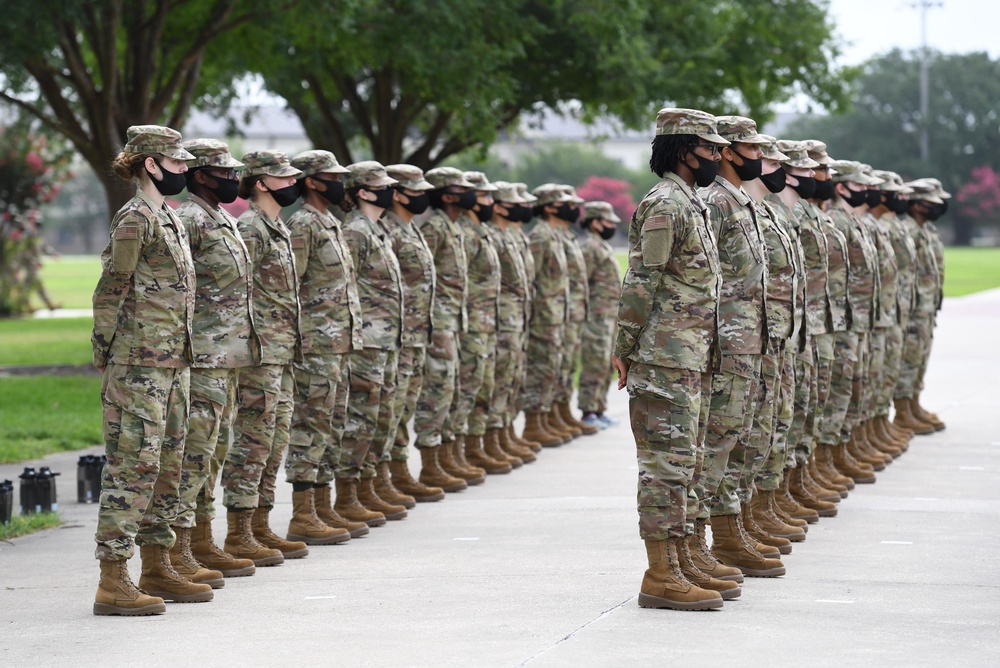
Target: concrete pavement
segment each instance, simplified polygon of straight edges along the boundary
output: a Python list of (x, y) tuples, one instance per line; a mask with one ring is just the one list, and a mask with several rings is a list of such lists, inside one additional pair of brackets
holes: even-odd
[[(169, 604), (165, 615), (140, 618), (96, 618), (90, 613), (99, 572), (93, 556), (96, 507), (75, 504), (75, 465), (81, 451), (49, 457), (44, 463), (59, 471), (60, 510), (68, 523), (62, 528), (0, 544), (0, 664), (14, 666), (93, 666), (139, 660), (145, 666), (203, 664), (418, 666), (616, 666), (695, 659), (701, 665), (742, 664), (830, 666), (1000, 666), (1000, 591), (993, 567), (1000, 544), (1000, 290), (945, 302), (922, 402), (948, 422), (947, 431), (916, 439), (909, 451), (878, 476), (876, 485), (859, 486), (840, 505), (840, 515), (811, 526), (806, 540), (784, 559), (789, 575), (776, 579), (747, 578), (741, 598), (712, 613), (641, 610), (635, 601), (646, 558), (637, 534), (634, 445), (626, 422), (627, 396), (613, 392), (611, 412), (623, 425), (543, 453), (535, 463), (435, 504), (420, 504), (407, 518), (344, 545), (312, 548), (308, 558), (258, 570), (252, 578), (230, 578), (211, 604)], [(291, 486), (282, 484), (272, 524), (282, 532), (291, 514)], [(15, 478), (21, 466), (0, 466), (0, 478)], [(224, 511), (213, 527), (220, 544), (225, 530)]]

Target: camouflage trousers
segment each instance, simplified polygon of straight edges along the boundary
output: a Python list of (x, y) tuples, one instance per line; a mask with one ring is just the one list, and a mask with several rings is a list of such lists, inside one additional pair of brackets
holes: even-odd
[[(787, 436), (793, 417), (794, 389), (794, 346), (796, 342), (772, 339), (769, 343), (769, 350), (774, 347), (774, 378), (769, 378), (770, 369), (767, 357), (762, 359), (761, 386), (766, 388), (769, 382), (773, 387), (770, 411), (772, 417), (769, 422), (763, 419), (768, 411), (755, 411), (755, 422), (751, 434), (751, 439), (770, 444), (761, 466), (753, 472), (753, 477), (744, 477), (744, 484), (752, 493), (752, 485), (746, 484), (752, 481), (765, 490), (775, 490), (779, 488), (786, 462)], [(767, 391), (758, 389), (758, 407), (768, 400)], [(771, 431), (770, 435), (765, 432), (768, 427)], [(741, 495), (741, 503), (745, 502)]]
[(495, 383), (496, 339), (496, 332), (469, 332), (460, 335), (460, 390), (452, 404), (452, 417), (457, 434), (481, 435), (485, 433)]
[(581, 369), (577, 401), (578, 407), (583, 414), (591, 412), (602, 414), (607, 410), (607, 396), (613, 377), (613, 368), (611, 362), (611, 354), (616, 327), (615, 317), (604, 319), (593, 319), (586, 322), (583, 329), (581, 351)]
[(706, 519), (710, 516), (737, 514), (740, 510), (740, 502), (737, 494), (744, 469), (757, 457), (758, 444), (750, 444), (750, 434), (754, 417), (755, 398), (760, 377), (761, 355), (722, 355), (721, 368), (713, 374), (705, 444), (704, 488), (698, 490), (700, 504), (699, 518)]
[(346, 355), (342, 369), (341, 380), (337, 385), (337, 389), (331, 421), (330, 439), (333, 447), (324, 448), (317, 473), (316, 485), (327, 485), (334, 481), (340, 461), (343, 456), (343, 438), (347, 417), (347, 407), (350, 390), (350, 366), (349, 359)]
[(866, 377), (863, 383), (862, 408), (862, 421), (868, 421), (875, 417), (882, 398), (881, 383), (886, 372), (885, 363), (888, 328), (880, 328), (872, 330), (869, 349), (869, 359), (866, 371)]
[(335, 412), (339, 385), (346, 380), (347, 354), (323, 356), (307, 356), (305, 360), (294, 367), (295, 387), (295, 396), (288, 448), (285, 464), (286, 479), (291, 483), (316, 483), (321, 463), (327, 450), (339, 453), (340, 443), (333, 440), (333, 416)]
[(555, 395), (555, 390), (559, 382), (562, 359), (563, 341), (563, 326), (552, 326), (550, 327), (533, 327), (529, 332), (526, 357), (523, 407), (526, 412), (549, 412)]
[(394, 400), (393, 425), (389, 425), (392, 438), (390, 446), (390, 459), (400, 461), (407, 461), (409, 454), (410, 435), (407, 426), (413, 415), (424, 384), (424, 372), (426, 360), (426, 347), (403, 347), (400, 352), (397, 368), (396, 395)]
[(493, 399), (487, 420), (487, 429), (503, 429), (511, 423), (513, 416), (513, 408), (523, 372), (523, 349), (525, 338), (525, 332), (498, 331), (497, 336)]
[(559, 369), (558, 383), (553, 396), (553, 402), (569, 404), (574, 391), (576, 371), (579, 365), (584, 325), (584, 321), (567, 321), (565, 325), (562, 352)]
[(448, 418), (455, 393), (459, 390), (458, 365), (459, 367), (458, 333), (445, 330), (435, 330), (432, 334), (430, 344), (426, 351), (424, 377), (427, 381), (418, 398), (414, 418), (414, 426), (417, 447), (435, 447), (443, 441), (450, 441), (455, 439), (454, 430)]
[(852, 391), (855, 367), (858, 361), (858, 336), (856, 332), (836, 332), (834, 339), (836, 359), (831, 362), (831, 374), (828, 396), (817, 428), (819, 433), (818, 442), (824, 445), (838, 445), (842, 443), (841, 431), (844, 425)]
[(850, 395), (843, 421), (840, 428), (841, 432), (841, 442), (845, 442), (850, 439), (852, 433), (862, 420), (864, 393), (864, 383), (866, 379), (871, 359), (870, 354), (871, 332), (858, 332), (857, 337), (857, 345), (855, 361), (850, 382)]
[(923, 389), (923, 378), (929, 358), (933, 335), (934, 316), (929, 314), (916, 311), (911, 315), (906, 330), (900, 371), (895, 393), (895, 398), (911, 399)]
[(887, 417), (894, 398), (896, 388), (900, 373), (904, 344), (903, 329), (901, 325), (896, 324), (886, 329), (885, 359), (883, 365), (883, 373), (882, 378), (878, 379), (879, 389), (879, 395), (876, 407), (876, 416)]
[(814, 336), (815, 349), (817, 388), (817, 398), (812, 439), (813, 447), (821, 443), (821, 432), (823, 425), (823, 418), (830, 395), (834, 367), (836, 360), (836, 346), (837, 336), (844, 332), (833, 332)]
[(818, 374), (817, 346), (815, 338), (810, 337), (805, 351), (795, 356), (794, 363), (794, 392), (792, 425), (788, 433), (788, 442), (786, 450), (786, 468), (793, 468), (808, 461), (815, 447), (815, 425), (817, 413), (819, 381)]
[(336, 470), (336, 479), (356, 479), (374, 476), (374, 467), (384, 448), (388, 447), (390, 425), (392, 416), (399, 351), (369, 348), (349, 352), (350, 374), (350, 389), (347, 405), (347, 417), (343, 435), (341, 457)]
[[(190, 528), (195, 526), (196, 517), (206, 521), (214, 516), (214, 487), (218, 470), (218, 464), (228, 451), (229, 443), (220, 439), (224, 424), (231, 424), (234, 410), (239, 369), (229, 369), (191, 368), (190, 373), (190, 411), (179, 492), (179, 502), (176, 527)], [(210, 484), (213, 489), (206, 498), (205, 490)], [(213, 508), (206, 507), (207, 498), (211, 499)]]
[(630, 420), (635, 441), (638, 464), (638, 482), (637, 501), (640, 537), (645, 540), (662, 540), (672, 537), (681, 537), (691, 533), (699, 502), (694, 492), (699, 483), (703, 467), (705, 428), (707, 421), (707, 393), (711, 390), (712, 372), (666, 368), (635, 363), (629, 368), (627, 388), (630, 396)]
[(222, 473), (223, 500), (225, 507), (231, 511), (273, 506), (276, 474), (288, 443), (294, 396), (294, 377), (291, 365), (265, 364), (240, 369), (236, 418), (234, 422), (234, 440), (224, 463)]
[(176, 522), (184, 446), (188, 421), (190, 373), (188, 368), (161, 368), (108, 364), (104, 370), (102, 386), (103, 425), (107, 462), (104, 466), (96, 535), (96, 558), (111, 561), (127, 560), (134, 554), (134, 544), (172, 547), (176, 537), (171, 527)]

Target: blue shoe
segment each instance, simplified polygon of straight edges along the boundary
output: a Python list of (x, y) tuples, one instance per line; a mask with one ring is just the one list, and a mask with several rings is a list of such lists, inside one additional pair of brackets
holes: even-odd
[(606, 429), (612, 427), (616, 427), (621, 424), (620, 420), (608, 417), (607, 415), (602, 415), (598, 417), (602, 429)]
[(597, 428), (602, 429), (604, 428), (600, 418), (596, 413), (592, 412), (586, 413), (581, 421), (584, 425)]

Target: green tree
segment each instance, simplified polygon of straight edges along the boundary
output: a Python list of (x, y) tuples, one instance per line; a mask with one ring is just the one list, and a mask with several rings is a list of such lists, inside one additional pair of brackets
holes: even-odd
[[(996, 107), (1000, 96), (1000, 60), (992, 60), (986, 53), (952, 54), (933, 53), (929, 74), (929, 115), (922, 119), (919, 110), (919, 85), (920, 53), (894, 50), (870, 60), (863, 65), (852, 90), (853, 106), (845, 114), (810, 118), (795, 124), (785, 133), (788, 138), (815, 138), (825, 141), (833, 157), (860, 160), (878, 168), (896, 171), (908, 179), (931, 176), (941, 179), (946, 190), (957, 192), (971, 177), (974, 168), (984, 165), (1000, 172), (1000, 110)], [(929, 139), (929, 160), (925, 163), (920, 156), (920, 130), (926, 128)], [(956, 242), (967, 243), (971, 240), (971, 227), (956, 226)]]
[(3, 19), (0, 23), (0, 80), (4, 81), (0, 97), (34, 116), (47, 127), (68, 139), (99, 176), (112, 211), (131, 196), (131, 184), (124, 184), (109, 170), (109, 161), (123, 145), (126, 128), (133, 124), (164, 123), (175, 128), (182, 125), (193, 103), (200, 98), (231, 96), (233, 76), (242, 70), (235, 43), (219, 48), (218, 40), (238, 26), (280, 11), (291, 2), (253, 0), (48, 0), (15, 0), (4, 3)]

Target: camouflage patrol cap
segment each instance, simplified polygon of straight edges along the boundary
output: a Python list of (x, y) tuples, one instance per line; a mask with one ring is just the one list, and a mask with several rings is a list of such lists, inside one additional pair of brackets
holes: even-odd
[(434, 186), (425, 179), (423, 170), (413, 165), (405, 164), (394, 164), (386, 166), (386, 172), (389, 177), (397, 180), (399, 186), (410, 190), (421, 191), (434, 189)]
[(244, 154), (241, 159), (245, 166), (241, 176), (246, 177), (259, 176), (263, 175), (281, 178), (291, 177), (300, 178), (304, 174), (299, 170), (292, 167), (285, 153), (275, 150), (260, 150)]
[(548, 183), (539, 186), (532, 190), (532, 194), (537, 198), (535, 204), (539, 206), (565, 202), (572, 202), (572, 199), (565, 190), (565, 186), (552, 183)]
[(497, 188), (493, 195), (495, 202), (506, 204), (524, 204), (528, 202), (520, 193), (518, 188), (519, 184), (503, 181), (497, 181), (492, 184)]
[(465, 179), (474, 185), (475, 190), (486, 192), (496, 192), (496, 187), (488, 181), (485, 173), (476, 171), (466, 171), (464, 174)]
[(879, 187), (882, 192), (893, 192), (899, 194), (907, 194), (913, 191), (905, 185), (900, 174), (886, 170), (874, 170), (873, 175), (883, 180)]
[(585, 200), (579, 197), (576, 191), (576, 188), (568, 185), (563, 185), (564, 192), (570, 196), (572, 202), (578, 206), (584, 204)]
[(813, 169), (820, 167), (820, 163), (811, 158), (805, 142), (786, 140), (778, 140), (777, 145), (778, 149), (788, 156), (783, 162), (787, 166), (804, 169)]
[(752, 119), (746, 117), (731, 115), (716, 117), (717, 122), (718, 134), (731, 143), (743, 143), (764, 145), (768, 143), (768, 138), (758, 133), (756, 122)]
[(771, 136), (762, 134), (761, 136), (768, 140), (768, 143), (761, 146), (763, 153), (763, 157), (770, 160), (781, 161), (787, 160), (788, 156), (781, 151), (777, 146), (777, 139)]
[(943, 185), (941, 181), (936, 178), (930, 177), (926, 177), (919, 180), (929, 183), (936, 188), (936, 196), (941, 199), (944, 200), (952, 198), (952, 195), (943, 189)]
[(346, 174), (350, 171), (338, 163), (338, 160), (332, 152), (325, 150), (308, 150), (296, 154), (291, 160), (291, 165), (301, 171), (304, 176), (311, 176), (322, 173), (341, 174)]
[(913, 190), (910, 196), (910, 200), (916, 200), (923, 201), (934, 204), (943, 204), (943, 200), (937, 195), (937, 187), (925, 179), (918, 179), (905, 184)]
[(693, 135), (710, 142), (724, 146), (730, 143), (718, 134), (716, 117), (703, 111), (683, 108), (663, 108), (658, 112), (656, 122), (656, 135)]
[(346, 166), (350, 173), (344, 179), (346, 188), (360, 187), (367, 188), (382, 188), (396, 184), (397, 180), (388, 176), (386, 169), (382, 164), (376, 161), (362, 161)]
[(584, 203), (584, 219), (598, 218), (611, 221), (617, 224), (621, 222), (620, 216), (619, 218), (610, 203), (603, 201), (589, 201)]
[(181, 141), (181, 133), (169, 127), (154, 125), (139, 125), (129, 127), (126, 132), (127, 142), (123, 150), (125, 154), (157, 154), (180, 160), (189, 160), (195, 157), (183, 147)]
[(838, 160), (830, 163), (832, 181), (836, 183), (845, 182), (852, 182), (868, 186), (873, 186), (881, 184), (881, 180), (869, 175), (865, 173), (863, 164), (856, 161)]
[(425, 175), (426, 180), (430, 182), (436, 190), (451, 186), (465, 187), (474, 189), (477, 186), (466, 179), (463, 171), (453, 167), (438, 167), (428, 171)]
[(531, 193), (528, 190), (527, 184), (522, 182), (516, 182), (512, 185), (515, 185), (517, 189), (519, 195), (524, 199), (526, 203), (533, 204), (537, 202), (537, 198)]
[(826, 166), (831, 164), (834, 160), (827, 154), (827, 146), (824, 142), (817, 140), (811, 139), (801, 141), (805, 146), (808, 153), (809, 157), (816, 161), (821, 166)]
[(230, 153), (228, 145), (220, 140), (209, 138), (200, 138), (183, 141), (182, 147), (194, 156), (186, 161), (189, 169), (208, 166), (226, 169), (239, 169), (243, 167), (243, 163), (234, 159)]

